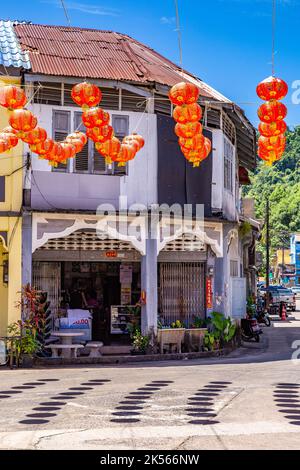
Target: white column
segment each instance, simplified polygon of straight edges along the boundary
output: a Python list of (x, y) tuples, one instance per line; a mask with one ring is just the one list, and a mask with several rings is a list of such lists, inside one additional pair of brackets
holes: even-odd
[(158, 300), (157, 291), (157, 239), (146, 239), (146, 255), (141, 258), (141, 288), (146, 294), (146, 304), (142, 307), (141, 318), (142, 334), (150, 334), (152, 331), (156, 333), (157, 327), (157, 313), (158, 305), (157, 298)]

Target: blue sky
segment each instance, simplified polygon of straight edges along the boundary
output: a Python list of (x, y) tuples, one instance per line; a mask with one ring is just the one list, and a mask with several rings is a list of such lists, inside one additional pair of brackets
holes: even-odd
[[(254, 124), (257, 124), (256, 110), (260, 103), (255, 93), (256, 84), (271, 74), (271, 48), (272, 0), (178, 0), (182, 33), (183, 59), (183, 67), (195, 74), (240, 105)], [(113, 30), (126, 33), (155, 49), (170, 59), (178, 63), (179, 58), (175, 18), (174, 0), (65, 0), (72, 26), (77, 26)], [(285, 103), (290, 111), (287, 120), (290, 126), (300, 125), (300, 105), (292, 104), (292, 83), (296, 80), (300, 80), (299, 59), (300, 0), (277, 0), (277, 9), (275, 73), (286, 80), (291, 88)], [(17, 0), (1, 4), (1, 18), (6, 19), (28, 20), (36, 23), (66, 25), (66, 20), (60, 0)]]

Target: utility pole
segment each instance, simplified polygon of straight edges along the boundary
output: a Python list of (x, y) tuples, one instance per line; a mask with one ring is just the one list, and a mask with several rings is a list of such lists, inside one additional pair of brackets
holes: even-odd
[(269, 216), (269, 198), (267, 195), (266, 204), (266, 309), (270, 308), (269, 307), (269, 282), (270, 262), (270, 237)]

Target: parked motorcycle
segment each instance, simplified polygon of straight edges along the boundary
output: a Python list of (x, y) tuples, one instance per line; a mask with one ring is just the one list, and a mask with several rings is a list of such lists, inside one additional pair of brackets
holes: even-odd
[(271, 325), (271, 321), (268, 312), (264, 311), (260, 310), (262, 311), (257, 310), (256, 313), (255, 317), (256, 317), (258, 323), (260, 324), (264, 324), (268, 327), (272, 326)]
[(241, 322), (241, 336), (244, 341), (250, 341), (253, 339), (257, 342), (261, 341), (260, 340), (260, 335), (262, 332), (259, 326), (256, 318), (252, 318), (248, 319), (242, 319)]

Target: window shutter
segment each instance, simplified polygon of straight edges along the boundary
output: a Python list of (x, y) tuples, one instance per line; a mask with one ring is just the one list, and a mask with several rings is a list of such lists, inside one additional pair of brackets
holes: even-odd
[(107, 173), (107, 168), (105, 160), (105, 158), (100, 155), (97, 150), (94, 149), (94, 173), (99, 173), (103, 174)]
[[(93, 142), (91, 142), (89, 138), (87, 143), (83, 148), (81, 152), (77, 153), (75, 157), (74, 172), (78, 173), (82, 173), (90, 171), (89, 170), (89, 155), (92, 151)], [(74, 115), (74, 130), (83, 131), (81, 132), (86, 132), (86, 129), (82, 122), (81, 117), (81, 113), (79, 112), (75, 112)]]
[[(112, 115), (112, 125), (114, 129), (115, 135), (118, 138), (122, 141), (122, 140), (125, 136), (129, 134), (129, 116), (119, 115)], [(117, 163), (113, 163), (113, 174), (116, 175), (125, 175), (127, 174), (127, 170), (128, 164), (126, 164), (126, 166), (119, 167)]]
[[(61, 111), (53, 110), (53, 138), (58, 142), (62, 141), (66, 138), (70, 131), (70, 111)], [(59, 163), (57, 167), (53, 167), (53, 171), (67, 171), (67, 164), (63, 164)]]

